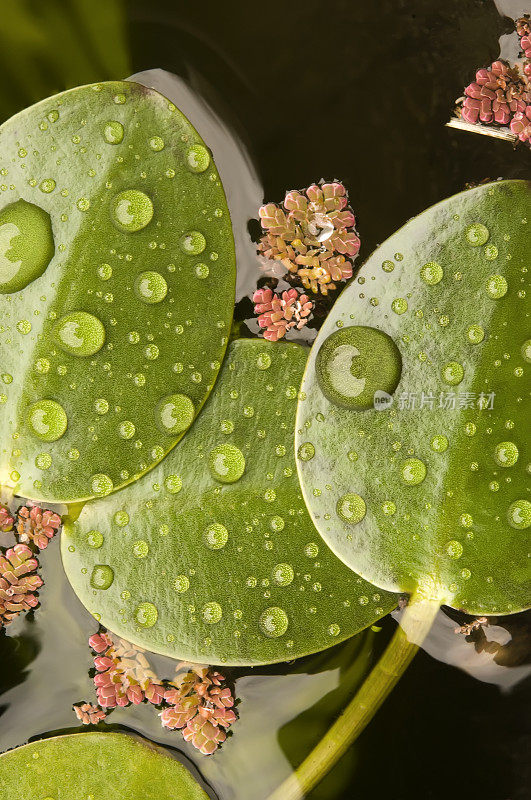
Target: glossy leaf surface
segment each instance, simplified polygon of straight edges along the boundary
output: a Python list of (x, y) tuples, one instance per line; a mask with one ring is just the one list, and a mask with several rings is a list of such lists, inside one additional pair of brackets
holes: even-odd
[(384, 589), (411, 592), (424, 583), (445, 603), (479, 614), (510, 613), (529, 606), (531, 596), (529, 563), (531, 512), (528, 453), (530, 332), (529, 319), (529, 255), (531, 244), (531, 194), (525, 182), (505, 181), (478, 187), (439, 203), (408, 223), (375, 252), (340, 297), (315, 340), (303, 383), (297, 422), (297, 447), (313, 454), (297, 461), (305, 499), (318, 530), (334, 551), (357, 572)]

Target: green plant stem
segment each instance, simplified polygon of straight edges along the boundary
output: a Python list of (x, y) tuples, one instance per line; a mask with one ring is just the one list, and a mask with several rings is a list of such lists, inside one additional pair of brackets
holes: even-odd
[(325, 776), (363, 731), (407, 668), (428, 632), (440, 606), (440, 599), (429, 599), (417, 595), (412, 598), (405, 612), (401, 623), (383, 654), (354, 697), (320, 742), (290, 777), (270, 795), (269, 800), (302, 800)]

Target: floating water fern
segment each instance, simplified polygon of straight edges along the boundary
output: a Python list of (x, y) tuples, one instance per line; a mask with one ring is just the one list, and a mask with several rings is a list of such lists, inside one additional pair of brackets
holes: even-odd
[(182, 764), (147, 742), (124, 734), (96, 732), (55, 737), (31, 743), (0, 756), (0, 787), (3, 797), (51, 800), (64, 797), (70, 800), (86, 800), (90, 798), (112, 798), (116, 800), (128, 800), (135, 797), (150, 800), (208, 800), (207, 795)]
[(364, 686), (315, 751), (275, 796), (284, 800), (305, 795), (363, 729), (412, 658), (441, 603), (484, 615), (513, 613), (530, 605), (529, 530), (531, 519), (526, 442), (525, 372), (531, 359), (531, 344), (525, 306), (531, 219), (531, 195), (527, 183), (508, 181), (483, 186), (446, 200), (412, 220), (373, 254), (357, 278), (342, 294), (322, 328), (311, 353), (302, 387), (297, 423), (297, 447), (312, 457), (297, 459), (306, 504), (321, 535), (346, 564), (383, 589), (409, 592), (413, 595), (401, 628)]
[(293, 436), (298, 391), (308, 352), (298, 345), (240, 339), (232, 344), (209, 402), (185, 438), (159, 466), (146, 477), (111, 497), (87, 503), (77, 520), (66, 525), (62, 539), (63, 560), (67, 575), (82, 602), (108, 629), (149, 650), (201, 663), (255, 664), (281, 661), (321, 650), (356, 633), (393, 608), (397, 596), (376, 589), (346, 568), (320, 540), (303, 503), (296, 471)]
[(187, 430), (214, 384), (227, 343), (234, 298), (235, 260), (231, 224), (223, 190), (208, 149), (185, 117), (159, 93), (132, 83), (112, 82), (78, 88), (50, 98), (16, 116), (0, 128), (0, 379), (0, 479), (20, 494), (38, 500), (70, 502), (106, 494), (138, 478), (158, 463)]

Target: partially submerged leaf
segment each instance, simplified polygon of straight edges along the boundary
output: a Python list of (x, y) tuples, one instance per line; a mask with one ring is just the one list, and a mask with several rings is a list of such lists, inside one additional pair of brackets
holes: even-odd
[(208, 800), (207, 795), (182, 764), (148, 743), (124, 734), (94, 732), (56, 737), (37, 741), (0, 755), (0, 792), (2, 797), (17, 797), (26, 800), (81, 800), (107, 798), (115, 800), (130, 800), (134, 798), (146, 800)]
[(168, 100), (154, 91), (130, 82), (113, 82), (78, 88), (50, 98), (14, 117), (0, 128), (0, 378), (0, 480), (31, 499), (71, 502), (107, 493), (139, 477), (160, 461), (182, 436), (212, 388), (225, 351), (234, 301), (235, 261), (231, 224), (223, 190), (208, 149), (185, 117)]
[(110, 630), (150, 650), (201, 663), (255, 664), (287, 660), (321, 650), (355, 634), (394, 607), (397, 598), (376, 589), (350, 572), (320, 540), (303, 503), (294, 462), (293, 439), (297, 394), (308, 352), (298, 345), (241, 340), (233, 343), (209, 402), (183, 441), (151, 474), (114, 496), (86, 504), (76, 523), (67, 525), (61, 542), (64, 566), (75, 591), (89, 610)]
[(371, 257), (334, 306), (314, 344), (303, 383), (297, 421), (297, 448), (311, 452), (313, 457), (297, 459), (304, 496), (318, 530), (337, 555), (361, 575), (387, 590), (412, 591), (427, 582), (440, 601), (476, 614), (512, 613), (530, 605), (529, 538), (531, 511), (527, 441), (529, 410), (525, 400), (531, 350), (528, 300), (531, 200), (528, 184), (517, 180), (484, 185), (439, 203), (411, 221), (388, 240)]

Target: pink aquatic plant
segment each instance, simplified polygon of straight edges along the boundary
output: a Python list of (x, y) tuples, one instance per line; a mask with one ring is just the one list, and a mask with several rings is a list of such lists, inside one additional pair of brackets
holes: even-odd
[(106, 716), (105, 711), (98, 706), (87, 703), (83, 703), (81, 704), (74, 704), (73, 709), (79, 721), (86, 725), (94, 725), (104, 720)]
[(44, 584), (42, 580), (36, 573), (38, 562), (33, 556), (30, 548), (23, 544), (18, 544), (6, 551), (0, 551), (0, 626), (9, 624), (19, 613), (28, 611), (37, 606), (39, 602), (35, 592)]
[(531, 144), (531, 27), (528, 16), (516, 21), (516, 27), (525, 61), (513, 66), (501, 60), (495, 61), (488, 67), (477, 70), (475, 80), (465, 88), (465, 96), (456, 113), (466, 122), (474, 125), (479, 124), (507, 128), (523, 142)]
[(290, 329), (295, 328), (299, 330), (306, 325), (313, 307), (313, 303), (305, 293), (300, 295), (296, 289), (290, 289), (280, 294), (274, 293), (270, 288), (263, 288), (256, 291), (253, 296), (259, 326), (264, 329), (264, 338), (273, 341), (283, 338)]
[(14, 524), (14, 519), (7, 508), (0, 504), (0, 532), (9, 532), (13, 530)]
[(158, 685), (156, 675), (150, 668), (143, 650), (134, 647), (124, 640), (117, 637), (115, 642), (107, 633), (100, 633), (90, 637), (89, 644), (95, 653), (94, 664), (96, 671), (94, 682), (99, 705), (103, 708), (110, 709), (120, 706), (124, 707), (133, 704), (139, 704), (146, 700), (154, 704), (159, 704), (164, 692), (163, 687)]
[(20, 508), (17, 513), (16, 530), (18, 538), (21, 543), (28, 543), (32, 542), (39, 550), (43, 550), (48, 546), (49, 542), (58, 531), (61, 525), (61, 518), (58, 514), (47, 509), (45, 510), (36, 505), (27, 505)]
[(303, 286), (314, 293), (326, 294), (336, 288), (336, 283), (351, 278), (353, 267), (352, 262), (360, 247), (360, 240), (355, 230), (355, 217), (348, 205), (348, 196), (344, 185), (338, 182), (314, 184), (302, 192), (294, 190), (287, 193), (282, 207), (272, 203), (262, 206), (259, 211), (260, 220), (264, 233), (257, 247), (258, 251), (265, 259), (279, 261), (288, 271), (301, 280)]
[(215, 670), (189, 665), (193, 667), (177, 680), (171, 683), (164, 698), (168, 706), (159, 715), (163, 726), (172, 729), (181, 729), (184, 738), (205, 755), (210, 755), (226, 740), (226, 731), (237, 718), (233, 709), (234, 699), (229, 688), (221, 686), (225, 679), (223, 675)]
[(234, 701), (231, 691), (224, 683), (224, 676), (212, 668), (182, 663), (177, 666), (177, 677), (172, 681), (161, 681), (152, 670), (143, 650), (118, 637), (114, 637), (102, 630), (89, 638), (89, 645), (93, 651), (95, 672), (94, 681), (99, 705), (84, 703), (78, 704), (73, 707), (77, 717), (84, 724), (94, 724), (104, 718), (113, 708), (146, 702), (163, 708), (159, 715), (163, 726), (171, 730), (180, 729), (183, 736), (205, 755), (211, 755), (226, 738), (226, 731), (237, 718), (233, 709)]

